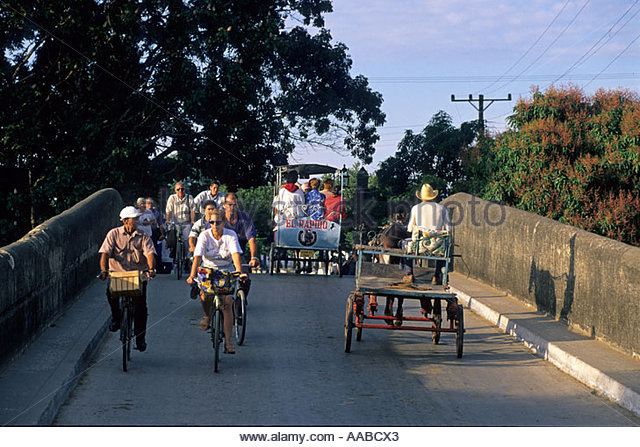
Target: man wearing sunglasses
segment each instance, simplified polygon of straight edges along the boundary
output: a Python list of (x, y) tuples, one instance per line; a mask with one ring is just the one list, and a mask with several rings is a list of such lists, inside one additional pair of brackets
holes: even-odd
[[(186, 194), (186, 188), (182, 182), (177, 182), (174, 189), (175, 193), (169, 196), (166, 207), (166, 221), (181, 226), (182, 238), (184, 245), (184, 252), (187, 253), (189, 248), (188, 240), (192, 222), (195, 220), (195, 209), (194, 200), (191, 195)], [(171, 247), (171, 257), (175, 258), (175, 247)]]

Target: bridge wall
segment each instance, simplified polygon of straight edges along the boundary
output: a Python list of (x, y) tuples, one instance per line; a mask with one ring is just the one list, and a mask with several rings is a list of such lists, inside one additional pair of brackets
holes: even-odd
[(534, 214), (484, 201), (468, 194), (458, 193), (443, 201), (451, 210), (456, 247), (454, 251), (462, 257), (454, 260), (455, 270), (486, 283), (534, 306), (539, 310), (567, 323), (572, 329), (600, 339), (635, 357), (640, 355), (640, 257), (640, 248), (635, 247), (587, 232)]
[(108, 230), (117, 225), (117, 217), (122, 207), (122, 199), (115, 189), (105, 189), (95, 193), (61, 214), (39, 225), (18, 241), (0, 249), (0, 364), (18, 353), (26, 346), (56, 317), (73, 301), (78, 292), (99, 269), (98, 250)]

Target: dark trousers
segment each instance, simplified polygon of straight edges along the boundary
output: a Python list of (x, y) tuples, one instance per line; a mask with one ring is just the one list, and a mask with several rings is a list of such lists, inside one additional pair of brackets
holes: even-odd
[[(134, 333), (136, 337), (136, 343), (145, 341), (146, 328), (148, 316), (147, 299), (147, 281), (143, 281), (142, 296), (134, 297)], [(112, 319), (115, 321), (120, 321), (121, 317), (121, 313), (119, 301), (119, 298), (112, 297), (107, 287), (107, 298), (111, 309)]]

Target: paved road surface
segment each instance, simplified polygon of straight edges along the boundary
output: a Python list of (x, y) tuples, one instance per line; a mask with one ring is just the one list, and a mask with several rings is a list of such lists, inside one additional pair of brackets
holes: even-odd
[[(213, 355), (209, 335), (198, 328), (201, 310), (198, 302), (188, 299), (188, 287), (173, 276), (160, 275), (149, 287), (149, 348), (144, 354), (134, 351), (129, 373), (122, 372), (118, 337), (110, 333), (92, 365), (55, 419), (55, 425), (286, 425), (467, 426), (611, 426), (640, 425), (640, 418), (599, 396), (525, 349), (522, 345), (469, 312), (465, 314), (466, 333), (463, 359), (456, 359), (454, 334), (443, 334), (440, 345), (431, 345), (429, 333), (365, 330), (360, 344), (354, 341), (350, 355), (343, 352), (343, 327), (346, 296), (354, 286), (353, 277), (280, 276), (254, 275), (250, 300), (247, 339), (234, 355), (223, 355), (220, 374), (213, 373)], [(412, 300), (405, 301), (405, 315), (418, 312)]]

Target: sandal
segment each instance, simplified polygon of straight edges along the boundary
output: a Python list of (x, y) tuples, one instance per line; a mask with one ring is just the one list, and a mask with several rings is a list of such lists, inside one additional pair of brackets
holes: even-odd
[(210, 326), (210, 317), (209, 317), (205, 315), (201, 320), (199, 324), (200, 328), (204, 331), (206, 331)]
[(230, 346), (225, 346), (224, 351), (225, 354), (235, 354), (235, 348), (233, 346), (229, 345)]

